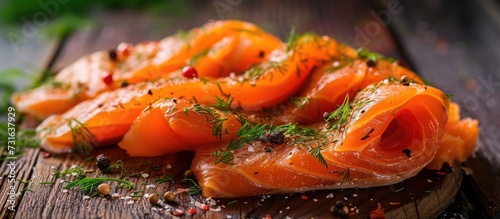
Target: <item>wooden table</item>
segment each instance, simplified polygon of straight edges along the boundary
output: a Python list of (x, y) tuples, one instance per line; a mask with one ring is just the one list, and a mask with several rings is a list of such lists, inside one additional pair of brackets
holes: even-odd
[[(299, 33), (310, 31), (328, 35), (355, 47), (367, 47), (371, 50), (404, 60), (422, 76), (446, 92), (456, 94), (453, 100), (462, 105), (462, 114), (480, 120), (481, 133), (475, 157), (463, 164), (467, 174), (463, 178), (459, 168), (455, 168), (455, 173), (446, 178), (424, 173), (423, 178), (433, 177), (437, 180), (450, 180), (459, 191), (456, 197), (439, 197), (438, 193), (434, 194), (439, 202), (452, 203), (438, 217), (443, 218), (463, 216), (472, 218), (485, 217), (500, 217), (500, 144), (498, 131), (500, 124), (497, 108), (500, 104), (500, 5), (492, 0), (482, 0), (475, 2), (437, 1), (373, 1), (369, 4), (348, 2), (312, 1), (235, 1), (215, 0), (193, 4), (190, 17), (182, 19), (166, 15), (159, 17), (133, 12), (97, 12), (93, 15), (98, 24), (94, 28), (78, 31), (62, 39), (46, 39), (34, 37), (15, 45), (10, 44), (6, 34), (1, 37), (2, 51), (1, 68), (33, 65), (40, 69), (46, 68), (57, 71), (84, 55), (99, 50), (114, 48), (119, 43), (125, 41), (136, 43), (148, 40), (157, 40), (174, 33), (179, 29), (189, 29), (200, 25), (211, 19), (240, 19), (253, 22), (284, 39), (293, 25)], [(32, 180), (28, 183), (15, 182), (14, 192), (19, 193), (16, 199), (16, 211), (9, 210), (8, 196), (9, 186), (7, 174), (9, 170), (8, 162), (4, 160), (0, 168), (4, 174), (1, 179), (0, 194), (1, 217), (12, 218), (44, 217), (49, 218), (120, 218), (124, 217), (143, 218), (170, 217), (167, 211), (152, 207), (145, 198), (128, 205), (125, 201), (98, 197), (85, 200), (82, 193), (75, 190), (64, 193), (59, 179), (52, 185), (44, 185), (39, 182), (53, 181), (53, 169), (61, 170), (84, 162), (85, 158), (72, 154), (45, 157), (41, 149), (28, 149), (16, 161), (17, 179)], [(331, 217), (330, 209), (335, 201), (341, 200), (350, 205), (352, 217), (364, 217), (368, 214), (367, 209), (376, 209), (376, 203), (362, 204), (370, 199), (369, 194), (376, 195), (372, 190), (347, 190), (330, 199), (322, 193), (311, 193), (219, 201), (214, 206), (223, 206), (220, 212), (207, 212), (195, 214), (194, 218), (207, 218), (224, 216), (258, 218), (268, 215), (274, 218), (283, 218), (287, 215), (302, 218)], [(118, 148), (113, 147), (98, 150), (94, 155), (104, 153), (114, 161), (121, 159), (127, 166), (128, 174), (146, 172), (150, 177), (129, 178), (146, 194), (188, 187), (180, 182), (185, 171), (189, 166), (191, 154), (172, 155), (159, 158), (129, 158)], [(416, 202), (405, 205), (399, 213), (388, 213), (387, 218), (416, 217), (425, 217), (425, 212), (418, 212), (420, 203)], [(168, 173), (175, 175), (174, 183), (166, 183), (147, 188), (157, 177)], [(412, 184), (399, 184), (388, 188), (387, 192), (394, 192), (404, 186), (408, 191), (399, 197), (403, 202), (410, 197)], [(179, 196), (179, 202), (190, 205), (196, 201), (205, 201), (200, 197), (192, 197), (185, 194)], [(397, 208), (386, 204), (395, 200), (383, 199), (385, 210)], [(94, 162), (86, 162), (84, 169), (96, 169)], [(363, 212), (356, 212), (356, 205), (364, 206)], [(115, 190), (124, 196), (131, 191)], [(358, 193), (366, 195), (357, 199)]]

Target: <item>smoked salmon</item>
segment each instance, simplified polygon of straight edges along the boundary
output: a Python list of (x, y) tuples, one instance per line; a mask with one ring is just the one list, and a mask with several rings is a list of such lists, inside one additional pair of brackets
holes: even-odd
[[(54, 79), (39, 87), (29, 91), (14, 94), (10, 100), (20, 112), (42, 119), (54, 114), (61, 114), (82, 101), (93, 98), (102, 93), (132, 84), (167, 76), (188, 65), (197, 69), (197, 77), (219, 77), (226, 76), (230, 73), (241, 73), (253, 65), (262, 61), (272, 50), (282, 44), (277, 37), (265, 32), (254, 24), (234, 20), (236, 21), (221, 21), (211, 22), (199, 28), (186, 32), (179, 33), (156, 42), (144, 42), (135, 46), (129, 43), (121, 43), (115, 50), (107, 51), (100, 51), (81, 58), (57, 74)], [(238, 64), (234, 61), (239, 58)]]
[[(395, 183), (413, 176), (428, 164), (433, 158), (447, 122), (448, 97), (436, 88), (419, 84), (403, 85), (399, 83), (382, 82), (368, 87), (359, 93), (350, 105), (340, 107), (342, 115), (333, 117), (334, 122), (327, 119), (322, 129), (307, 129), (301, 132), (298, 127), (284, 129), (285, 140), (279, 144), (263, 143), (258, 133), (251, 128), (246, 132), (258, 135), (250, 137), (240, 133), (239, 138), (244, 143), (229, 149), (227, 144), (219, 144), (215, 148), (201, 147), (197, 150), (191, 167), (199, 182), (205, 197), (238, 197), (260, 194), (293, 192), (322, 189), (381, 186)], [(231, 154), (232, 162), (218, 163), (214, 152), (220, 154), (226, 152)], [(280, 126), (267, 130), (272, 132)], [(348, 119), (342, 120), (347, 113)]]
[[(67, 125), (68, 121), (75, 120), (83, 124), (95, 137), (92, 143), (86, 144), (97, 146), (113, 144), (118, 142), (120, 138), (124, 136), (133, 120), (151, 103), (160, 98), (168, 98), (187, 99), (203, 104), (214, 104), (216, 100), (215, 96), (226, 97), (228, 92), (239, 107), (248, 110), (254, 110), (272, 106), (287, 100), (290, 95), (296, 92), (306, 80), (312, 69), (326, 61), (345, 54), (343, 50), (348, 48), (327, 37), (318, 36), (309, 34), (297, 39), (293, 48), (285, 44), (271, 52), (264, 62), (250, 69), (241, 75), (213, 79), (207, 78), (185, 78), (161, 79), (151, 82), (142, 83), (103, 93), (94, 99), (79, 104), (63, 114), (49, 117), (37, 128), (42, 147), (51, 152), (58, 153), (71, 152), (76, 144), (73, 140), (72, 133), (73, 129)], [(245, 57), (236, 60), (246, 62)], [(271, 88), (274, 92), (268, 93)], [(307, 54), (307, 59), (303, 58)]]
[[(396, 183), (413, 176), (424, 168), (439, 169), (443, 163), (463, 162), (473, 153), (479, 132), (477, 120), (468, 118), (460, 119), (458, 104), (454, 103), (439, 89), (425, 84), (415, 73), (384, 56), (363, 50), (355, 50), (328, 37), (309, 33), (299, 36), (290, 35), (285, 43), (254, 25), (239, 21), (217, 21), (192, 30), (186, 34), (178, 34), (160, 41), (137, 44), (120, 44), (115, 53), (99, 52), (90, 55), (61, 71), (54, 82), (23, 94), (15, 94), (12, 99), (21, 110), (42, 118), (49, 116), (36, 129), (42, 148), (53, 153), (75, 152), (87, 155), (95, 147), (117, 144), (131, 156), (156, 156), (190, 150), (195, 153), (191, 168), (206, 197), (235, 197), (325, 189), (380, 186)], [(68, 77), (68, 83), (60, 83), (63, 77)], [(59, 106), (45, 109), (47, 103)], [(104, 79), (101, 74), (104, 68), (106, 73)], [(36, 96), (49, 95), (44, 99)]]

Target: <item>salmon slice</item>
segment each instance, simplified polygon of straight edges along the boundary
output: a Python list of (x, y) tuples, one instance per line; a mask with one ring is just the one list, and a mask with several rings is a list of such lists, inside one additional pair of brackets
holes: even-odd
[[(239, 21), (215, 21), (185, 33), (181, 33), (168, 37), (157, 42), (144, 42), (135, 46), (129, 43), (122, 43), (113, 51), (100, 51), (82, 58), (59, 72), (52, 81), (35, 89), (13, 95), (11, 101), (18, 110), (41, 119), (54, 114), (60, 114), (68, 110), (79, 102), (96, 97), (98, 94), (124, 86), (158, 78), (169, 74), (187, 65), (192, 65), (198, 70), (197, 75), (201, 77), (214, 77), (227, 76), (230, 72), (240, 73), (255, 64), (263, 60), (272, 50), (281, 45), (281, 40), (250, 23)], [(242, 62), (240, 57), (246, 57)], [(234, 60), (240, 60), (237, 64)]]
[[(125, 135), (122, 141), (118, 144), (121, 148), (126, 150), (129, 155), (134, 156), (157, 156), (165, 154), (171, 154), (182, 151), (194, 151), (195, 146), (217, 143), (221, 141), (227, 141), (235, 137), (237, 132), (241, 126), (241, 124), (236, 115), (223, 112), (216, 107), (205, 106), (180, 99), (158, 99), (141, 113), (133, 122), (130, 129)], [(147, 150), (141, 147), (137, 147), (137, 145), (146, 145)]]
[[(54, 153), (62, 153), (71, 151), (75, 145), (73, 141), (69, 141), (72, 130), (68, 128), (67, 121), (75, 120), (85, 125), (95, 137), (94, 146), (99, 146), (117, 142), (118, 136), (123, 137), (134, 119), (151, 103), (156, 100), (162, 98), (188, 99), (195, 102), (208, 105), (216, 103), (216, 95), (223, 97), (229, 94), (234, 98), (234, 104), (244, 109), (260, 109), (264, 107), (272, 106), (284, 101), (302, 85), (313, 68), (328, 60), (340, 56), (342, 46), (330, 38), (313, 35), (306, 35), (296, 41), (293, 48), (287, 45), (282, 46), (271, 53), (262, 64), (252, 68), (240, 76), (228, 77), (214, 79), (202, 78), (186, 79), (188, 78), (162, 79), (152, 82), (139, 84), (101, 94), (93, 100), (82, 102), (64, 114), (50, 117), (43, 122), (38, 128), (43, 148)], [(119, 129), (114, 128), (114, 124), (124, 127)], [(305, 54), (314, 54), (304, 60)], [(272, 88), (275, 92), (269, 93)], [(244, 60), (243, 56), (240, 60)]]
[[(375, 62), (360, 57), (352, 58), (350, 57), (343, 60), (330, 62), (318, 68), (311, 74), (311, 78), (301, 91), (295, 96), (294, 107), (290, 107), (283, 114), (288, 116), (290, 122), (310, 123), (323, 120), (323, 115), (336, 109), (338, 105), (341, 105), (347, 93), (351, 99), (358, 91), (363, 89), (369, 85), (391, 77), (400, 80), (403, 76), (410, 80), (422, 84), (422, 80), (413, 72), (399, 65), (395, 62), (391, 62), (383, 59), (380, 59)], [(375, 64), (368, 64), (370, 62)]]
[[(254, 191), (266, 193), (279, 193), (323, 189), (378, 186), (396, 183), (413, 176), (426, 166), (434, 157), (447, 122), (448, 97), (438, 89), (429, 86), (412, 83), (403, 85), (399, 82), (392, 82), (386, 80), (370, 86), (359, 92), (351, 104), (341, 106), (337, 112), (347, 115), (346, 120), (341, 121), (341, 117), (334, 117), (325, 123), (323, 129), (305, 128), (301, 131), (293, 131), (289, 128), (283, 128), (286, 140), (278, 144), (263, 143), (256, 137), (236, 147), (217, 144), (214, 148), (202, 147), (197, 149), (192, 165), (192, 169), (202, 187), (203, 195), (209, 197), (229, 197), (257, 195)], [(245, 187), (238, 187), (243, 191), (228, 190), (224, 183), (239, 185), (239, 181), (218, 182), (220, 175), (238, 175), (243, 178)], [(214, 156), (214, 151), (219, 155), (230, 152), (233, 159), (231, 164), (221, 164), (220, 157)]]
[(456, 161), (461, 162), (465, 162), (470, 157), (474, 150), (478, 136), (479, 136), (478, 121), (470, 118), (460, 119), (460, 107), (455, 103), (451, 103), (448, 112), (448, 122), (445, 128), (445, 132), (440, 142), (435, 158), (425, 167), (431, 169), (440, 169), (443, 163), (448, 163), (451, 167)]

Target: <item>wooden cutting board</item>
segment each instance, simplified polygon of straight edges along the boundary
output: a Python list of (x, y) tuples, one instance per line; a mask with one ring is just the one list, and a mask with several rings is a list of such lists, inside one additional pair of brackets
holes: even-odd
[[(116, 147), (111, 147), (97, 150), (93, 156), (104, 154), (110, 158), (114, 164), (117, 160), (123, 161), (128, 172), (124, 174), (124, 179), (135, 183), (134, 191), (117, 188), (118, 183), (111, 183), (111, 193), (118, 193), (123, 198), (135, 191), (142, 191), (143, 198), (133, 201), (100, 196), (87, 198), (77, 188), (64, 193), (62, 187), (66, 184), (57, 179), (53, 185), (40, 184), (41, 182), (54, 181), (52, 174), (54, 169), (63, 170), (73, 165), (85, 164), (83, 169), (96, 170), (95, 159), (85, 163), (86, 158), (72, 154), (44, 157), (44, 153), (39, 153), (35, 170), (33, 174), (32, 181), (28, 186), (33, 192), (25, 192), (16, 214), (16, 218), (26, 218), (31, 215), (42, 215), (54, 218), (79, 218), (83, 215), (90, 218), (171, 218), (173, 209), (181, 209), (186, 213), (179, 218), (288, 218), (330, 218), (334, 216), (330, 210), (339, 200), (344, 204), (347, 216), (354, 218), (367, 218), (373, 210), (377, 209), (378, 202), (384, 211), (386, 218), (428, 218), (435, 217), (449, 205), (459, 190), (462, 179), (462, 172), (460, 167), (447, 167), (439, 171), (424, 170), (415, 177), (391, 186), (361, 189), (328, 190), (289, 194), (260, 196), (234, 199), (218, 199), (208, 200), (200, 195), (190, 196), (185, 190), (191, 186), (182, 181), (185, 171), (189, 169), (192, 154), (188, 153), (151, 158), (129, 158), (124, 151)], [(150, 194), (157, 192), (161, 195), (168, 190), (180, 192), (176, 197), (176, 203), (163, 207), (151, 205), (146, 197)], [(165, 174), (173, 174), (175, 177), (173, 182), (159, 184), (154, 181)], [(205, 211), (197, 207), (201, 203), (211, 204), (211, 211)], [(193, 215), (186, 214), (190, 207), (196, 209), (197, 213)], [(100, 176), (97, 170), (86, 175), (90, 177)], [(65, 180), (71, 180), (75, 177), (71, 175), (61, 178)], [(146, 178), (135, 173), (148, 173)], [(118, 177), (119, 174), (110, 174), (111, 177)], [(139, 175), (131, 178), (130, 175)]]

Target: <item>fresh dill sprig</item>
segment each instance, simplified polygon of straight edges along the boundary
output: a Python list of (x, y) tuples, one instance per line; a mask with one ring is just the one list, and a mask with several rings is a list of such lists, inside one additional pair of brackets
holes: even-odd
[(377, 59), (382, 59), (386, 60), (390, 62), (395, 62), (396, 60), (396, 59), (389, 57), (387, 57), (383, 55), (378, 53), (372, 52), (365, 48), (359, 48), (357, 51), (358, 57), (361, 58), (369, 59), (375, 61), (379, 60)]
[(318, 147), (313, 148), (309, 150), (309, 153), (315, 158), (324, 166), (328, 169), (328, 165), (327, 162), (321, 153), (321, 151), (323, 148), (322, 146), (318, 146)]
[(348, 168), (344, 170), (334, 171), (330, 171), (330, 173), (337, 173), (338, 178), (339, 177), (342, 176), (343, 181), (350, 181), (353, 179), (351, 178), (350, 177), (350, 168)]
[(343, 126), (347, 121), (350, 114), (352, 110), (351, 106), (349, 104), (349, 95), (347, 94), (344, 99), (343, 103), (334, 111), (333, 112), (326, 116), (325, 121), (330, 124), (329, 125), (329, 130), (333, 130), (336, 129), (341, 130)]
[(294, 48), (297, 42), (298, 37), (295, 34), (296, 31), (295, 26), (292, 26), (289, 34), (286, 39), (286, 52), (288, 52)]
[(193, 179), (189, 178), (185, 178), (181, 181), (184, 182), (189, 182), (193, 184), (194, 185), (190, 186), (188, 191), (189, 195), (193, 196), (198, 194), (200, 193), (202, 189), (201, 188)]
[(168, 174), (166, 175), (165, 175), (162, 177), (155, 180), (155, 182), (159, 184), (168, 182), (172, 182), (174, 180), (174, 176), (172, 174)]
[(86, 177), (84, 178), (78, 179), (74, 181), (63, 187), (65, 189), (71, 189), (71, 188), (80, 186), (80, 190), (84, 192), (86, 194), (91, 195), (95, 188), (96, 188), (102, 183), (108, 181), (115, 181), (120, 183), (127, 189), (131, 189), (135, 186), (134, 185), (133, 183), (128, 181), (116, 178), (101, 177), (99, 178)]
[(88, 129), (83, 123), (73, 118), (68, 121), (68, 125), (71, 131), (71, 133), (74, 145), (74, 149), (78, 154), (83, 155), (88, 155), (93, 152), (95, 144), (95, 137)]
[(320, 139), (325, 136), (318, 131), (312, 128), (303, 127), (296, 124), (288, 124), (276, 126), (271, 126), (264, 124), (253, 124), (245, 120), (244, 123), (237, 133), (237, 138), (230, 141), (226, 149), (222, 151), (218, 151), (212, 152), (212, 155), (215, 156), (215, 164), (221, 163), (232, 164), (234, 157), (232, 151), (241, 148), (244, 144), (252, 142), (260, 139), (264, 134), (278, 131), (286, 135), (291, 139), (290, 144), (301, 144), (308, 145), (309, 142)]
[(128, 172), (124, 165), (124, 164), (121, 160), (117, 160), (115, 163), (106, 168), (102, 170), (101, 169), (101, 173), (107, 173), (111, 172), (116, 169), (120, 169), (120, 178), (123, 177), (124, 174)]
[(244, 73), (244, 80), (242, 81), (249, 81), (253, 83), (256, 79), (257, 80), (265, 74), (268, 73), (270, 74), (270, 79), (271, 81), (273, 77), (273, 73), (276, 71), (282, 74), (283, 74), (288, 71), (287, 70), (286, 66), (281, 62), (272, 61), (270, 62), (265, 63), (255, 66), (254, 66), (248, 70)]
[(85, 164), (80, 164), (79, 166), (66, 168), (65, 170), (61, 171), (57, 170), (59, 169), (54, 169), (53, 172), (55, 179), (60, 178), (67, 175), (76, 175), (77, 177), (78, 178), (85, 177), (85, 176), (82, 169), (84, 165)]
[(233, 112), (236, 110), (232, 108), (232, 103), (234, 99), (231, 95), (227, 99), (227, 100), (223, 98), (218, 98), (220, 97), (216, 96), (215, 95), (216, 103), (211, 105), (211, 106), (216, 108), (220, 110), (226, 114), (226, 116), (229, 112)]
[[(205, 115), (207, 122), (209, 122), (212, 126), (212, 135), (214, 135), (218, 140), (222, 140), (223, 123), (228, 119), (226, 118), (222, 118), (222, 117), (217, 111), (210, 107), (199, 104), (196, 104), (191, 107), (187, 108), (184, 108), (183, 112), (184, 111), (187, 116), (190, 109), (196, 113)], [(232, 100), (233, 99), (229, 98), (229, 103), (223, 103), (219, 102), (213, 105), (226, 109), (231, 107), (230, 106), (226, 106), (226, 104), (231, 104)], [(224, 131), (227, 135), (227, 129), (224, 129)], [(220, 101), (224, 102), (223, 100)]]
[(202, 57), (206, 56), (209, 52), (211, 50), (207, 49), (202, 51), (201, 51), (192, 56), (187, 62), (187, 65), (191, 65), (191, 66), (195, 64), (196, 64), (197, 61)]

